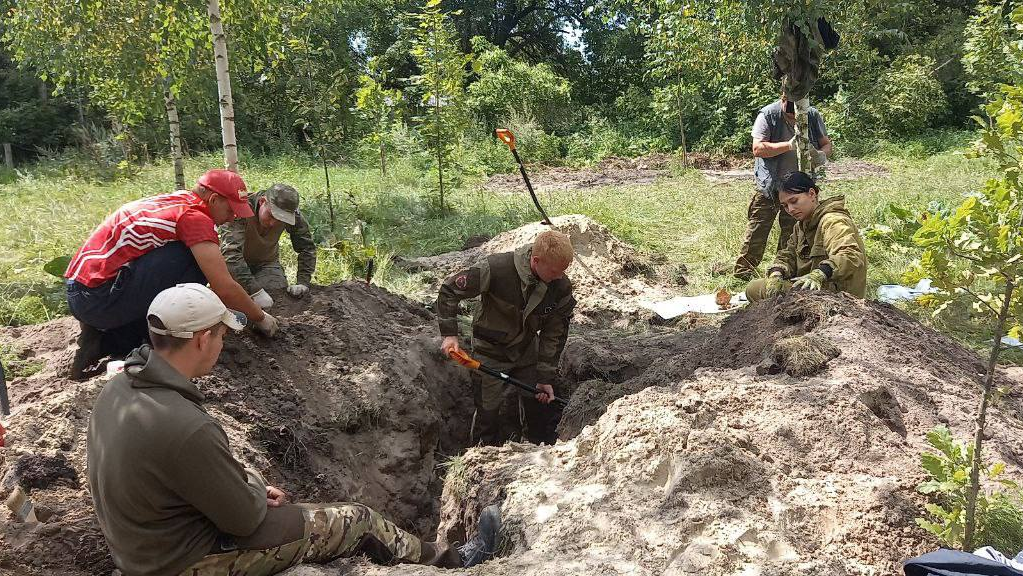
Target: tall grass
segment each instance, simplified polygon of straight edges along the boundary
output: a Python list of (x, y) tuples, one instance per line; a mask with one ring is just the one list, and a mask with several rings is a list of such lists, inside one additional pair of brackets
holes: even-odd
[[(459, 249), (469, 235), (492, 235), (537, 219), (526, 194), (494, 193), (477, 177), (451, 194), (449, 212), (438, 212), (431, 180), (416, 158), (391, 160), (386, 178), (373, 168), (330, 167), (335, 226), (331, 227), (322, 167), (310, 158), (292, 155), (273, 157), (243, 157), (240, 166), (251, 191), (263, 189), (276, 182), (288, 182), (302, 193), (302, 207), (322, 247), (316, 282), (330, 283), (361, 274), (360, 263), (330, 248), (340, 241), (358, 242), (351, 232), (359, 219), (368, 242), (377, 248), (377, 282), (398, 292), (414, 292), (422, 282), (389, 264), (393, 255), (412, 257)], [(108, 182), (68, 176), (41, 164), (0, 186), (0, 324), (35, 323), (65, 313), (62, 282), (42, 271), (42, 266), (55, 256), (72, 254), (105, 216), (127, 201), (172, 190), (173, 176), (168, 162), (143, 167), (131, 176)], [(712, 276), (712, 264), (733, 262), (742, 242), (752, 182), (709, 183), (699, 172), (688, 171), (649, 185), (625, 185), (544, 194), (549, 214), (582, 213), (598, 220), (626, 241), (688, 269), (688, 294), (704, 293), (722, 285), (738, 290), (742, 285), (728, 276)], [(919, 151), (934, 144), (928, 143), (883, 147), (871, 160), (889, 169), (890, 175), (822, 184), (825, 196), (843, 194), (860, 228), (891, 221), (886, 209), (889, 203), (920, 211), (932, 201), (950, 204), (981, 183), (991, 168), (951, 150), (922, 155)], [(900, 253), (868, 241), (871, 286), (899, 281), (914, 253)], [(186, 161), (186, 181), (193, 182), (205, 169), (222, 165), (219, 156), (205, 155)], [(285, 247), (284, 262), (293, 275), (294, 255)], [(960, 143), (964, 137), (931, 140)], [(764, 260), (774, 257), (770, 247)]]

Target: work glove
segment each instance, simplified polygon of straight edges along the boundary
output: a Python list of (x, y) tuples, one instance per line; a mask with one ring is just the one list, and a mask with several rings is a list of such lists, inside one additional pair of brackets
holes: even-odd
[(264, 317), (261, 321), (255, 322), (254, 326), (258, 331), (267, 336), (272, 337), (276, 335), (280, 328), (278, 320), (268, 313), (264, 313)]
[(261, 308), (265, 310), (270, 308), (273, 306), (274, 302), (271, 296), (263, 288), (251, 295), (253, 302)]
[(796, 151), (797, 147), (797, 136), (795, 135), (787, 142), (790, 151)]
[(772, 271), (767, 278), (764, 289), (765, 298), (771, 298), (777, 296), (785, 291), (785, 283), (782, 272), (778, 271)]
[(793, 288), (796, 289), (810, 290), (815, 291), (821, 289), (827, 277), (823, 271), (819, 269), (815, 269), (807, 274), (793, 279)]
[(810, 154), (811, 160), (814, 166), (822, 166), (827, 163), (827, 159), (826, 155), (815, 147), (811, 145), (810, 148)]
[(294, 284), (286, 287), (286, 292), (291, 296), (295, 298), (301, 298), (307, 293), (309, 289), (307, 285), (301, 284)]

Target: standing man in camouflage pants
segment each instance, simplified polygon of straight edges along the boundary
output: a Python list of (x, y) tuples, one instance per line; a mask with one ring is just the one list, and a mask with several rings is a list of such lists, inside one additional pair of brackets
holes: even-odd
[[(299, 210), (299, 194), (293, 187), (279, 183), (248, 197), (253, 216), (234, 220), (222, 228), (221, 239), (221, 249), (229, 270), (236, 281), (243, 286), (256, 302), (265, 309), (271, 308), (273, 301), (267, 290), (286, 290), (289, 295), (298, 298), (302, 297), (307, 291), (316, 267), (316, 247), (308, 224)], [(293, 247), (298, 256), (298, 267), (295, 284), (289, 284), (279, 258), (279, 239), (287, 230)]]
[(457, 314), (460, 300), (481, 296), (481, 305), (472, 322), (472, 351), (478, 361), (537, 388), (541, 392), (534, 397), (482, 373), (473, 372), (475, 412), (470, 432), (471, 444), (499, 445), (509, 440), (553, 444), (556, 440), (556, 427), (560, 414), (549, 403), (554, 394), (553, 388), (561, 355), (566, 343), (575, 303), (571, 282), (563, 275), (574, 258), (571, 240), (562, 233), (550, 230), (539, 234), (533, 243), (510, 252), (491, 255), (472, 266), (449, 277), (440, 288), (437, 307), (443, 354), (459, 350)]
[[(748, 206), (748, 223), (742, 248), (734, 266), (734, 275), (745, 282), (752, 279), (761, 263), (775, 218), (779, 220), (780, 232), (777, 250), (785, 247), (796, 222), (781, 207), (778, 201), (778, 183), (783, 176), (799, 169), (796, 153), (795, 116), (795, 103), (782, 96), (780, 100), (762, 108), (757, 117), (752, 130), (753, 144), (755, 189)], [(809, 141), (813, 148), (809, 151), (815, 156), (814, 165), (822, 165), (832, 151), (832, 143), (827, 134), (822, 115), (812, 106), (809, 110)]]
[(491, 505), (481, 516), (476, 537), (458, 550), (420, 540), (362, 504), (348, 503), (290, 505), (283, 490), (267, 485), (257, 473), (246, 469), (233, 457), (225, 430), (203, 407), (204, 395), (192, 379), (208, 374), (217, 362), (227, 329), (241, 330), (246, 316), (227, 308), (210, 289), (195, 283), (179, 285), (159, 293), (150, 305), (147, 318), (152, 344), (134, 350), (126, 362), (124, 372), (109, 380), (95, 402), (87, 436), (89, 486), (98, 520), (116, 565), (128, 576), (267, 576), (304, 562), (322, 562), (363, 553), (382, 563), (416, 563), (457, 568), (481, 562), (493, 555), (500, 523), (499, 508)]

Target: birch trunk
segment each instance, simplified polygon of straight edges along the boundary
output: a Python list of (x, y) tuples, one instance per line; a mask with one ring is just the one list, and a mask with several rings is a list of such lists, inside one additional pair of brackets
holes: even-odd
[(210, 19), (210, 26), (213, 39), (221, 118), (223, 143), (226, 168), (231, 171), (236, 172), (238, 163), (235, 132), (233, 102), (232, 97), (229, 70), (229, 63), (226, 36), (220, 14), (219, 0), (208, 0), (208, 12)]
[(170, 141), (170, 151), (173, 165), (175, 181), (175, 186), (177, 190), (185, 190), (184, 166), (181, 142), (180, 125), (176, 101), (171, 89), (172, 80), (168, 77), (163, 78), (164, 102), (169, 127)]

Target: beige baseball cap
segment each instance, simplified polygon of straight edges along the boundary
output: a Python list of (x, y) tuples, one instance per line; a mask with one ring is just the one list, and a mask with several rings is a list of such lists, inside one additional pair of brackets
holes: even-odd
[(150, 325), (149, 328), (153, 333), (181, 338), (192, 338), (195, 333), (212, 327), (219, 323), (223, 323), (233, 330), (242, 330), (248, 321), (244, 314), (226, 307), (215, 293), (206, 286), (196, 283), (184, 283), (167, 289), (159, 293), (149, 307), (148, 314), (156, 316), (166, 328), (160, 329)]

